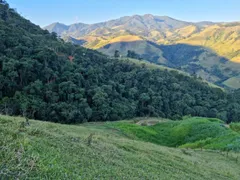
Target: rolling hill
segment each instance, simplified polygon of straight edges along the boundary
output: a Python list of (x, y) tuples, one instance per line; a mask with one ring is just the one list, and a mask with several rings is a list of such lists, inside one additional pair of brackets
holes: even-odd
[[(122, 56), (126, 56), (128, 50), (134, 51), (146, 60), (173, 68), (180, 69), (188, 73), (196, 75), (206, 80), (227, 88), (232, 89), (240, 88), (239, 82), (240, 66), (239, 60), (240, 54), (240, 23), (228, 23), (200, 22), (196, 23), (180, 21), (166, 16), (155, 16), (147, 14), (142, 16), (137, 15), (124, 17), (106, 22), (88, 25), (80, 23), (67, 26), (57, 23), (44, 27), (51, 32), (55, 32), (62, 37), (66, 37), (70, 36), (75, 39), (85, 41), (81, 44), (88, 48), (96, 49), (109, 55), (113, 55), (115, 50), (119, 50)], [(179, 64), (180, 60), (183, 63)], [(234, 80), (235, 83), (230, 83)]]
[[(215, 122), (211, 122), (204, 119), (195, 121), (188, 120), (177, 126), (171, 129), (170, 124), (180, 124), (181, 122), (172, 122), (168, 120), (161, 125), (161, 119), (159, 119), (160, 123), (150, 127), (142, 126), (134, 124), (134, 120), (130, 121), (99, 123), (87, 123), (80, 125), (64, 125), (33, 120), (29, 120), (30, 126), (24, 125), (25, 119), (18, 117), (1, 116), (0, 117), (0, 143), (1, 147), (0, 152), (0, 175), (1, 179), (71, 179), (139, 179), (143, 178), (150, 179), (183, 179), (220, 179), (227, 180), (240, 178), (239, 167), (239, 160), (240, 154), (233, 151), (227, 152), (216, 150), (173, 148), (152, 143), (155, 131), (162, 129), (166, 132), (173, 131), (177, 134), (180, 128), (197, 130), (199, 134), (195, 133), (194, 139), (201, 137), (201, 127), (205, 127), (205, 137), (210, 137), (215, 135), (214, 130), (218, 133), (222, 130), (230, 135), (228, 138), (219, 137), (227, 144), (234, 142), (234, 137), (240, 136), (235, 132), (226, 129)], [(170, 143), (175, 140), (158, 135), (158, 142), (162, 141)], [(145, 133), (145, 139), (140, 137)], [(213, 142), (220, 143), (216, 140), (212, 139)], [(192, 141), (189, 137), (187, 140)]]
[[(171, 147), (189, 148), (200, 149), (200, 148), (217, 150), (228, 151), (234, 150), (235, 151), (240, 151), (240, 134), (231, 129), (228, 125), (224, 124), (221, 120), (213, 118), (191, 117), (185, 117), (180, 121), (173, 121), (166, 119), (159, 120), (159, 119), (136, 121), (139, 123), (123, 122), (116, 122), (111, 124), (110, 126), (120, 130), (130, 137), (135, 139), (142, 140), (146, 142), (151, 142), (159, 145)], [(238, 127), (240, 123), (231, 125), (234, 127)], [(141, 126), (138, 125), (141, 124)]]
[(178, 43), (182, 43), (194, 45), (198, 45), (208, 47), (216, 51), (216, 53), (229, 59), (234, 62), (239, 63), (240, 63), (240, 23), (229, 23), (227, 24), (223, 24), (215, 25), (208, 27), (200, 32), (193, 34), (190, 36), (184, 39), (177, 41)]

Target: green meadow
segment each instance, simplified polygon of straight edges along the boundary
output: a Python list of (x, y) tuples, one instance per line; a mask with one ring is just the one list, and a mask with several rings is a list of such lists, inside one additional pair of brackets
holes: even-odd
[[(24, 118), (18, 117), (0, 116), (0, 175), (1, 179), (236, 179), (240, 179), (240, 155), (237, 151), (240, 143), (236, 144), (237, 138), (239, 141), (239, 125), (236, 124), (230, 125), (230, 128), (223, 126), (222, 122), (216, 119), (198, 118), (190, 118), (180, 121), (174, 121), (158, 119), (145, 119), (143, 123), (139, 124), (140, 120), (136, 119), (127, 121), (96, 123), (89, 123), (78, 125), (65, 125), (34, 120), (30, 120), (30, 125), (27, 125)], [(153, 122), (153, 126), (146, 126), (146, 122)]]

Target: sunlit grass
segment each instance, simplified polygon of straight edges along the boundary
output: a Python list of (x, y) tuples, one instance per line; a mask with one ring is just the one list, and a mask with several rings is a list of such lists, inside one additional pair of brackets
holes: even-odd
[[(121, 131), (111, 127), (112, 122), (102, 123), (88, 123), (81, 125), (64, 125), (30, 120), (30, 126), (24, 125), (25, 119), (20, 117), (16, 117), (0, 116), (0, 179), (160, 179), (240, 179), (240, 175), (239, 170), (240, 162), (236, 160), (239, 154), (231, 152), (227, 155), (226, 153), (185, 149), (179, 149), (160, 146), (152, 143), (134, 139)], [(156, 130), (146, 130), (147, 133), (155, 133)], [(131, 121), (132, 125), (137, 121), (133, 120)], [(126, 125), (131, 125), (126, 121), (124, 121)]]
[(183, 147), (215, 149), (216, 150), (233, 150), (240, 151), (240, 135), (227, 127), (221, 120), (216, 119), (193, 117), (180, 121), (171, 121), (163, 122), (156, 124), (152, 126), (140, 126), (136, 124), (129, 124), (122, 122), (112, 123), (111, 125), (116, 128), (119, 129), (130, 136), (147, 142), (151, 142), (157, 144), (172, 147)]

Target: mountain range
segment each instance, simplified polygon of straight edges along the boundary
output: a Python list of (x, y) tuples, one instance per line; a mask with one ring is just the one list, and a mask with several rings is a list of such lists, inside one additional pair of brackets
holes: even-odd
[(122, 17), (118, 19), (100, 23), (92, 24), (85, 24), (81, 23), (73, 24), (68, 26), (60, 23), (54, 23), (44, 28), (51, 32), (55, 32), (65, 40), (81, 45), (85, 47), (98, 50), (113, 57), (115, 50), (118, 50), (122, 56), (127, 56), (128, 49), (135, 52), (143, 59), (158, 64), (164, 65), (168, 67), (175, 68), (200, 77), (206, 80), (227, 88), (234, 89), (240, 88), (240, 23), (236, 22), (228, 23), (219, 23), (207, 21), (199, 22), (195, 23), (182, 21), (165, 16), (155, 16), (148, 14), (142, 16), (138, 15)]

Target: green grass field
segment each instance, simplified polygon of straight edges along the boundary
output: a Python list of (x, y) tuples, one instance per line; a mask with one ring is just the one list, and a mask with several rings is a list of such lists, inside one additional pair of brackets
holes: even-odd
[[(132, 124), (124, 122), (111, 123), (111, 126), (115, 128), (120, 130), (129, 136), (137, 139), (165, 146), (173, 147), (196, 148), (201, 148), (219, 150), (224, 150), (228, 151), (232, 150), (236, 151), (240, 151), (240, 134), (231, 129), (220, 120), (212, 118), (189, 117), (181, 121), (171, 121), (163, 122), (156, 124), (152, 126), (140, 126), (136, 124)], [(237, 131), (239, 127), (233, 123), (232, 127)]]
[(236, 132), (240, 133), (240, 123), (231, 123), (230, 126), (231, 129)]
[(234, 89), (236, 89), (240, 88), (240, 75), (235, 77), (230, 78), (227, 80), (223, 82), (223, 84)]
[[(196, 130), (189, 131), (189, 127), (192, 121), (195, 126), (200, 127), (197, 122), (209, 123), (209, 129), (213, 131), (216, 125), (222, 124), (218, 120), (196, 119), (172, 122), (167, 120), (161, 121), (157, 124), (152, 126), (144, 126), (136, 125), (136, 120), (116, 122), (96, 123), (90, 123), (79, 125), (65, 125), (39, 121), (30, 120), (30, 126), (24, 125), (25, 119), (18, 117), (0, 116), (0, 179), (132, 179), (219, 179), (240, 179), (240, 154), (236, 152), (229, 152), (195, 149), (175, 148), (158, 145), (160, 141), (164, 142), (165, 145), (172, 146), (176, 144), (180, 145), (184, 142), (180, 136), (180, 141), (176, 141), (172, 138), (178, 134), (184, 135), (186, 131), (191, 134)], [(132, 126), (136, 131), (146, 135), (146, 139), (133, 133)], [(193, 142), (199, 139), (198, 135), (191, 138), (186, 142)], [(164, 129), (162, 140), (155, 137), (161, 138), (159, 131)], [(238, 133), (228, 129), (230, 135), (235, 135)], [(211, 133), (206, 136), (215, 136)], [(168, 124), (174, 124), (173, 128)], [(201, 133), (197, 129), (195, 133)], [(153, 140), (149, 139), (153, 135)], [(172, 136), (166, 139), (168, 135)], [(151, 141), (157, 141), (152, 144)], [(204, 130), (202, 133), (208, 132)], [(216, 134), (219, 134), (218, 129)]]

